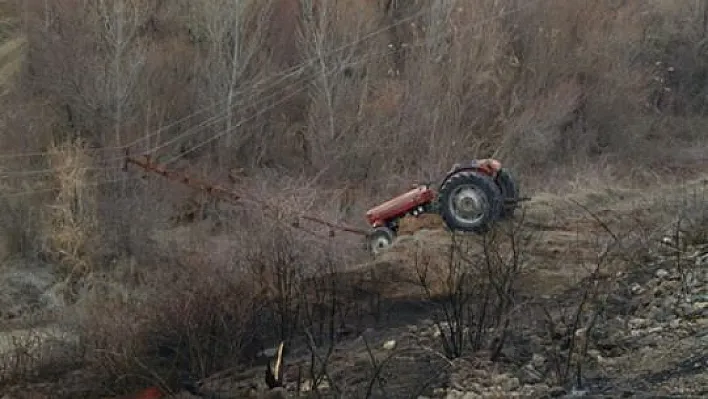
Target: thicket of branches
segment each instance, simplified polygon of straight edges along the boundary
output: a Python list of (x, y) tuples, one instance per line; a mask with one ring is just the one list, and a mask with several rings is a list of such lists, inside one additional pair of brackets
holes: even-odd
[[(538, 176), (570, 177), (589, 173), (612, 178), (656, 178), (656, 172), (688, 169), (699, 154), (687, 150), (677, 159), (669, 149), (684, 149), (698, 140), (705, 111), (705, 2), (645, 3), (630, 2), (445, 0), (413, 2), (282, 0), (232, 2), (146, 1), (29, 0), (17, 3), (18, 31), (27, 37), (27, 54), (14, 91), (3, 97), (3, 129), (0, 140), (4, 152), (44, 152), (53, 147), (78, 146), (86, 169), (76, 185), (103, 183), (87, 201), (99, 202), (94, 216), (105, 229), (121, 233), (102, 238), (109, 252), (136, 252), (127, 236), (139, 235), (125, 211), (179, 197), (173, 187), (145, 187), (134, 181), (105, 184), (125, 177), (119, 169), (126, 145), (133, 154), (149, 153), (162, 162), (221, 178), (234, 169), (279, 191), (285, 179), (303, 179), (312, 187), (346, 189), (354, 193), (339, 209), (369, 206), (414, 180), (433, 179), (453, 161), (495, 155), (519, 173), (525, 187), (549, 186)], [(4, 190), (21, 192), (66, 183), (51, 155), (2, 159)], [(14, 224), (10, 252), (35, 253), (45, 245), (35, 242), (32, 224), (39, 217), (25, 206), (49, 200), (39, 193), (5, 205), (15, 213), (26, 215)], [(16, 178), (13, 173), (25, 169), (50, 171)]]
[[(42, 115), (33, 107), (6, 114), (8, 128), (2, 139), (3, 148), (21, 152), (46, 149), (50, 142), (78, 136), (95, 146), (121, 146), (163, 127), (164, 131), (133, 147), (137, 151), (155, 147), (188, 131), (192, 133), (157, 152), (168, 158), (222, 134), (183, 156), (210, 160), (220, 167), (273, 168), (312, 175), (323, 171), (322, 181), (382, 183), (398, 174), (409, 176), (444, 169), (450, 160), (497, 154), (513, 165), (539, 171), (556, 166), (637, 154), (643, 158), (668, 131), (663, 123), (672, 116), (699, 117), (704, 114), (705, 28), (701, 1), (676, 4), (605, 1), (589, 2), (459, 0), (402, 2), (287, 0), (194, 3), (186, 1), (98, 1), (64, 0), (48, 2), (22, 1), (23, 28), (29, 41), (21, 89), (25, 97), (44, 99)], [(692, 123), (686, 119), (679, 139), (690, 139)]]

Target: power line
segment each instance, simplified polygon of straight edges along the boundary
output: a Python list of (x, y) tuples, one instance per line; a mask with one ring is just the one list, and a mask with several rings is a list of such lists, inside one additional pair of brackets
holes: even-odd
[[(6, 171), (0, 172), (0, 178), (19, 177), (29, 176), (46, 175), (68, 170), (83, 171), (102, 171), (117, 170), (121, 168), (116, 166), (92, 167), (84, 167), (62, 166), (62, 167), (42, 169), (41, 170), (21, 171)], [(121, 160), (124, 158), (116, 158), (115, 161)]]
[[(171, 163), (185, 155), (192, 152), (225, 135), (228, 134), (239, 127), (244, 123), (272, 108), (283, 103), (290, 98), (306, 89), (304, 87), (299, 89), (294, 93), (277, 102), (271, 106), (253, 116), (243, 119), (237, 123), (229, 130), (225, 130), (220, 132), (173, 157), (166, 161), (165, 164)], [(481, 20), (464, 28), (465, 31), (478, 27), (487, 23), (521, 11), (536, 3), (539, 3), (544, 0), (530, 0), (523, 6), (517, 7), (492, 17)], [(329, 74), (334, 73), (344, 66), (352, 66), (368, 60), (368, 59), (388, 54), (390, 52), (382, 52), (378, 53), (370, 53), (361, 57), (356, 61), (346, 64), (335, 66)], [(408, 47), (415, 47), (428, 45), (434, 37), (412, 45)], [(322, 71), (318, 71), (311, 76), (315, 78), (322, 75)]]
[[(115, 183), (119, 183), (129, 181), (142, 179), (142, 177), (137, 177), (126, 177), (118, 179), (113, 179), (87, 183), (77, 183), (76, 186), (79, 187), (95, 187)], [(36, 194), (53, 192), (59, 190), (59, 188), (46, 188), (42, 189), (30, 190), (10, 193), (0, 193), (0, 197), (5, 198), (10, 198)]]
[[(193, 117), (210, 110), (226, 104), (229, 100), (224, 100), (198, 110), (178, 120), (160, 128), (147, 135), (120, 146), (105, 147), (92, 150), (98, 152), (107, 151), (118, 151), (123, 150), (168, 130)], [(425, 14), (428, 10), (422, 10), (408, 17), (399, 20), (384, 27), (375, 30), (355, 40), (327, 52), (325, 55), (329, 56), (347, 49), (363, 42), (374, 36), (384, 33), (397, 26), (413, 20), (418, 17)], [(291, 77), (297, 76), (306, 68), (316, 63), (319, 59), (310, 59), (278, 73), (274, 76), (262, 79), (251, 85), (249, 89), (253, 89), (258, 86), (274, 78), (278, 79), (269, 86), (274, 87), (281, 82)], [(50, 151), (43, 151), (39, 152), (15, 153), (0, 154), (0, 159), (40, 156), (44, 156), (50, 153)], [(240, 90), (235, 94), (242, 96), (246, 94), (248, 90)]]
[[(225, 111), (189, 128), (184, 132), (162, 144), (143, 152), (143, 155), (152, 154), (187, 137), (198, 133), (199, 129), (216, 124), (228, 117), (229, 112)], [(229, 133), (240, 126), (291, 98), (305, 89), (301, 88), (294, 93), (249, 117), (242, 119), (235, 124), (230, 131), (223, 131), (218, 133), (193, 147), (170, 159), (169, 163)], [(124, 150), (129, 147), (153, 136), (207, 110), (214, 108), (226, 102), (222, 102), (215, 105), (203, 108), (179, 120), (159, 129), (152, 133), (142, 137), (122, 146), (100, 148), (91, 150), (98, 152), (116, 150)], [(408, 17), (370, 33), (359, 39), (339, 47), (324, 54), (330, 55), (362, 42), (368, 38), (425, 14), (428, 10), (422, 10)], [(463, 28), (466, 30), (480, 26), (492, 21), (520, 11), (542, 1), (542, 0), (529, 1), (524, 5), (482, 20)], [(304, 68), (317, 62), (320, 58), (313, 58), (308, 61), (295, 66), (280, 74), (281, 78), (271, 85), (274, 86), (281, 81), (301, 73)], [(340, 68), (352, 66), (373, 58), (391, 54), (390, 50), (376, 53), (369, 53), (352, 62), (335, 66), (329, 74), (333, 74)], [(30, 171), (10, 172), (2, 172), (0, 176), (28, 176), (48, 174), (59, 170), (70, 169), (70, 167), (57, 168)], [(51, 153), (51, 151), (17, 154), (0, 154), (0, 159), (5, 158), (46, 155)], [(303, 78), (291, 84), (299, 84), (322, 75), (322, 71), (318, 71), (307, 77)], [(257, 100), (249, 105), (255, 106), (259, 103), (263, 103), (280, 94), (276, 91), (272, 93), (265, 99)], [(424, 46), (437, 39), (437, 37), (432, 37), (408, 47)], [(111, 167), (89, 167), (80, 169), (97, 170), (107, 169)], [(252, 88), (264, 83), (269, 79), (263, 79), (250, 86)], [(105, 162), (121, 161), (124, 157), (118, 157)], [(239, 106), (242, 102), (236, 102), (233, 107)]]

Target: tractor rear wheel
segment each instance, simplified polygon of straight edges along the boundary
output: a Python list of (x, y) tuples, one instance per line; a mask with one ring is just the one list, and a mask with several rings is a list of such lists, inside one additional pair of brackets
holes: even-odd
[(502, 211), (503, 199), (500, 189), (491, 177), (472, 171), (461, 171), (449, 177), (441, 186), (438, 197), (438, 203), (440, 215), (449, 229), (470, 232), (483, 233), (487, 231), (492, 223), (499, 219)]
[(506, 169), (500, 169), (496, 177), (504, 202), (500, 217), (504, 219), (513, 217), (514, 213), (518, 206), (519, 189), (518, 184), (513, 175)]
[(392, 246), (395, 236), (395, 232), (391, 229), (385, 226), (381, 226), (374, 229), (367, 237), (367, 245), (370, 252), (375, 256), (383, 252)]

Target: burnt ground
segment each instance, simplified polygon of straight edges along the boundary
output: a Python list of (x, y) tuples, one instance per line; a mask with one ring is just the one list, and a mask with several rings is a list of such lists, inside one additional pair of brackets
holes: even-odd
[[(679, 252), (660, 242), (671, 231), (663, 228), (672, 217), (675, 201), (659, 192), (648, 196), (631, 191), (609, 191), (570, 198), (539, 197), (529, 204), (522, 230), (532, 232), (524, 246), (525, 257), (515, 285), (512, 312), (507, 329), (484, 328), (482, 344), (474, 350), (468, 346), (458, 358), (446, 357), (441, 338), (449, 336), (449, 325), (441, 318), (440, 303), (426, 298), (416, 276), (422, 262), (437, 280), (431, 282), (432, 290), (444, 291), (446, 249), (450, 244), (450, 236), (435, 219), (414, 220), (394, 247), (379, 258), (337, 274), (355, 290), (360, 301), (369, 304), (368, 312), (351, 317), (336, 327), (337, 343), (319, 342), (315, 363), (327, 362), (320, 389), (312, 390), (313, 352), (305, 342), (293, 342), (284, 360), (284, 380), (289, 397), (420, 398), (528, 397), (533, 398), (577, 396), (608, 397), (705, 397), (708, 393), (708, 247), (701, 240), (686, 240)], [(263, 363), (237, 370), (227, 370), (200, 382), (201, 394), (215, 398), (265, 397)], [(78, 386), (90, 387), (88, 373), (80, 372), (57, 378), (58, 382), (14, 389), (4, 399), (31, 397), (20, 394), (34, 391), (47, 397), (60, 397), (59, 392)], [(70, 397), (96, 397), (76, 389)], [(173, 397), (192, 397), (186, 391)], [(510, 248), (502, 246), (500, 253), (508, 254)]]
[[(390, 398), (561, 397), (580, 395), (595, 397), (705, 397), (708, 393), (708, 308), (704, 296), (708, 289), (708, 265), (696, 269), (690, 302), (686, 302), (677, 286), (683, 278), (678, 271), (662, 263), (641, 270), (624, 274), (615, 281), (620, 288), (605, 294), (606, 306), (587, 338), (588, 346), (582, 350), (582, 360), (572, 362), (566, 381), (560, 384), (557, 369), (565, 367), (569, 350), (567, 325), (558, 324), (554, 333), (549, 333), (541, 311), (531, 312), (544, 307), (564, 311), (572, 316), (582, 292), (576, 288), (536, 301), (534, 308), (526, 308), (527, 314), (518, 320), (498, 358), (491, 362), (489, 351), (470, 352), (455, 360), (445, 359), (440, 342), (440, 328), (436, 321), (436, 307), (428, 303), (396, 301), (386, 304), (380, 323), (338, 344), (329, 361), (328, 375), (335, 383), (325, 384), (320, 393), (323, 397), (358, 397)], [(263, 387), (262, 368), (257, 368), (252, 375), (233, 386), (235, 378), (218, 378), (205, 385), (205, 392), (218, 392), (220, 397), (237, 397), (250, 387)], [(309, 391), (309, 381), (298, 381), (299, 373), (306, 373), (310, 361), (308, 351), (290, 354), (286, 361), (286, 379), (289, 392), (301, 391), (305, 397), (318, 397)], [(377, 379), (372, 357), (382, 365)], [(588, 325), (583, 323), (569, 333), (573, 336)], [(684, 301), (676, 306), (667, 304)]]

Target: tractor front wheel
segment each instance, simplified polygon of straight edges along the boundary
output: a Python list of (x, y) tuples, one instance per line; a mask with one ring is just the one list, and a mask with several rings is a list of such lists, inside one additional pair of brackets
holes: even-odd
[(391, 247), (393, 243), (395, 236), (395, 232), (391, 229), (387, 227), (381, 226), (374, 229), (367, 237), (367, 245), (370, 252), (375, 256), (381, 253)]
[(472, 171), (462, 171), (449, 177), (441, 186), (438, 197), (438, 204), (440, 215), (449, 229), (468, 232), (484, 233), (502, 215), (503, 199), (500, 189), (491, 177)]

